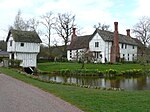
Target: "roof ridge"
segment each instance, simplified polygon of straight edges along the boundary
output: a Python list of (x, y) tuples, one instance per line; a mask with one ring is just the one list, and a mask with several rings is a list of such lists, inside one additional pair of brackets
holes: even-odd
[[(98, 29), (99, 31), (108, 32), (113, 34), (115, 32), (104, 30)], [(118, 35), (124, 36), (128, 37), (128, 36), (124, 34), (118, 33)], [(134, 38), (132, 36), (129, 37)]]
[(11, 29), (10, 31), (14, 31), (21, 32), (33, 32), (38, 33), (34, 30), (35, 31), (32, 31), (20, 30), (15, 29)]
[(11, 34), (12, 34), (12, 35), (14, 39), (14, 41), (19, 42), (24, 42), (37, 43), (41, 43), (42, 42), (39, 36), (36, 31), (25, 31), (13, 29), (10, 29), (7, 37), (6, 41), (8, 41)]
[(86, 35), (78, 36), (76, 37), (81, 37), (92, 36), (94, 34), (89, 34), (91, 35)]

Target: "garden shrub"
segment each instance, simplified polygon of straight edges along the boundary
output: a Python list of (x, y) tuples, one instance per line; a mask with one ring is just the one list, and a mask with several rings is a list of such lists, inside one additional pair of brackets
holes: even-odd
[(143, 74), (141, 69), (134, 69), (130, 70), (122, 71), (122, 74), (125, 75), (131, 76), (138, 75), (139, 75)]
[(96, 75), (98, 76), (99, 75), (103, 73), (101, 72), (96, 69), (97, 70), (93, 69), (95, 70), (91, 69), (82, 69), (72, 70), (66, 69), (62, 69), (57, 72), (58, 73), (61, 75), (72, 75), (77, 76), (75, 75), (79, 76), (77, 75), (83, 76)]
[(8, 59), (9, 66), (12, 67), (19, 67), (22, 61), (23, 60), (10, 59)]
[(148, 74), (150, 74), (150, 69), (145, 70), (139, 69), (134, 69), (122, 71), (118, 72), (117, 70), (113, 69), (109, 69), (105, 71), (100, 71), (97, 69), (80, 69), (72, 70), (66, 69), (62, 69), (56, 72), (57, 73), (60, 75), (67, 75), (71, 76), (69, 75), (76, 76), (93, 76), (108, 77), (113, 77), (122, 75), (127, 76), (132, 76), (141, 75), (145, 73)]
[(113, 69), (108, 69), (110, 70), (106, 70), (106, 74), (113, 75), (117, 74), (117, 71)]

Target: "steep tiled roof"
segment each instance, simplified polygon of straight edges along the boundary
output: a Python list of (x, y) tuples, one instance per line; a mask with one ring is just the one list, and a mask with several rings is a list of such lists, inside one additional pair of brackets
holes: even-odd
[(89, 44), (90, 39), (91, 41), (92, 35), (86, 35), (84, 36), (77, 36), (71, 43), (68, 47), (67, 49), (73, 49), (71, 50), (76, 49), (88, 48)]
[(145, 47), (143, 43), (142, 45), (142, 42), (136, 38), (132, 38), (134, 39), (134, 42), (135, 40), (138, 45), (138, 47), (143, 48)]
[[(75, 40), (71, 42), (71, 43), (68, 47), (68, 49), (72, 50), (75, 49), (87, 48), (89, 47), (89, 43), (90, 41), (94, 36), (94, 35), (98, 33), (102, 38), (104, 41), (108, 41), (112, 42), (114, 37), (114, 32), (106, 31), (98, 29), (96, 29), (94, 33), (90, 35), (81, 36), (77, 36)], [(138, 45), (136, 41), (131, 37), (129, 37), (125, 35), (120, 34), (118, 35), (119, 39), (119, 43), (123, 43), (133, 45)]]
[[(114, 36), (114, 32), (106, 31), (97, 29), (94, 33), (98, 33), (103, 39), (105, 41), (113, 41)], [(127, 35), (118, 34), (119, 42), (119, 43), (123, 43), (133, 45), (137, 45), (136, 41), (131, 37), (125, 36)]]
[(26, 42), (33, 43), (31, 42), (36, 43), (41, 43), (42, 42), (40, 38), (36, 32), (34, 31), (25, 31), (15, 30), (13, 29), (9, 31), (6, 41), (8, 41), (11, 34), (12, 34), (12, 36), (15, 42)]

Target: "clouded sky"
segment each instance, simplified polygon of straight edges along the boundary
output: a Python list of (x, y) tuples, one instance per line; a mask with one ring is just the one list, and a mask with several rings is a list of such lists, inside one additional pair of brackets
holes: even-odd
[(58, 13), (64, 13), (66, 12), (71, 13), (76, 15), (76, 24), (82, 28), (83, 35), (84, 34), (90, 34), (94, 31), (93, 26), (99, 22), (104, 23), (110, 25), (112, 30), (113, 30), (113, 25), (114, 21), (118, 21), (119, 23), (119, 32), (123, 34), (125, 34), (126, 29), (128, 28), (132, 28), (138, 21), (141, 16), (150, 16), (150, 6), (149, 8), (150, 1), (148, 0), (0, 0), (0, 15), (1, 13), (0, 20), (0, 40), (5, 39), (6, 39), (9, 25), (13, 25), (14, 19), (19, 9), (20, 11), (21, 9), (23, 18), (28, 19), (34, 17), (38, 17), (46, 13), (51, 11), (57, 14)]

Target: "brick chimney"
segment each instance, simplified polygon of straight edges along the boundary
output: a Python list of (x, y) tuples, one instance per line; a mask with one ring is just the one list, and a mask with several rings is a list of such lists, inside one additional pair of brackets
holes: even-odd
[(118, 33), (118, 22), (114, 22), (114, 30), (115, 28), (114, 35), (114, 42), (115, 46), (119, 46)]
[(113, 63), (119, 62), (120, 54), (119, 44), (118, 31), (118, 22), (114, 22), (114, 34), (113, 43), (111, 49), (111, 51), (110, 62)]
[(76, 28), (72, 28), (73, 31), (71, 39), (71, 42), (75, 40), (77, 36), (76, 33)]
[(117, 31), (118, 31), (118, 22), (114, 22), (114, 30)]
[(130, 29), (127, 29), (126, 32), (127, 32), (127, 36), (130, 37)]

